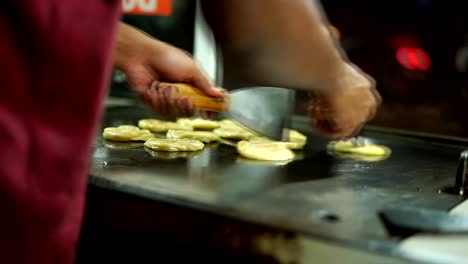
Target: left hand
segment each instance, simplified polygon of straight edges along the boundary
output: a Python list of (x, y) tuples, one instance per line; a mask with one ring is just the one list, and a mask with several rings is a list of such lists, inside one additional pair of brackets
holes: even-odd
[(323, 134), (333, 139), (338, 140), (347, 139), (356, 135), (364, 124), (375, 116), (377, 109), (382, 101), (381, 97), (375, 87), (375, 81), (354, 65), (349, 63), (345, 63), (342, 71), (338, 71), (335, 79), (336, 81), (327, 92), (313, 92), (309, 110), (309, 114), (313, 125)]

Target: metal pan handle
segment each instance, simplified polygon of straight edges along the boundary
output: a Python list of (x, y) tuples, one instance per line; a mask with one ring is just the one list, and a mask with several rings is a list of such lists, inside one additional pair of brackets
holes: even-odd
[(463, 196), (465, 194), (465, 190), (467, 186), (468, 170), (468, 150), (464, 150), (460, 155), (455, 182), (455, 187), (454, 185), (455, 190), (458, 190), (459, 194), (459, 195)]

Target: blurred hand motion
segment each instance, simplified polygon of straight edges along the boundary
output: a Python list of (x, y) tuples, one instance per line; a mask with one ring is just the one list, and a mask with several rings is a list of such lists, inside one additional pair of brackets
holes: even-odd
[(311, 93), (311, 100), (309, 110), (311, 121), (318, 131), (334, 139), (345, 139), (356, 135), (364, 124), (375, 116), (378, 107), (381, 103), (381, 98), (375, 87), (375, 83), (373, 79), (366, 75), (355, 66), (348, 63), (345, 63), (343, 72), (334, 84), (334, 88), (327, 91), (315, 91)]

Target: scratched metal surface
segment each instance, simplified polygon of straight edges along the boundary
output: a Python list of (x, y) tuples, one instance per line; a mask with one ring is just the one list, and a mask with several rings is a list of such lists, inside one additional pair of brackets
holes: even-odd
[[(377, 215), (380, 209), (390, 207), (411, 207), (447, 210), (462, 201), (459, 197), (438, 193), (439, 187), (452, 184), (459, 154), (467, 145), (440, 143), (425, 139), (394, 135), (382, 132), (365, 131), (363, 135), (370, 140), (390, 147), (394, 153), (386, 160), (375, 162), (358, 161), (353, 159), (336, 157), (324, 151), (324, 142), (310, 131), (304, 118), (297, 117), (292, 126), (309, 136), (309, 144), (297, 160), (285, 165), (269, 165), (253, 163), (239, 159), (234, 147), (225, 144), (211, 145), (202, 151), (186, 157), (150, 153), (138, 144), (106, 144), (99, 136), (95, 145), (90, 173), (92, 184), (166, 202), (200, 209), (249, 221), (303, 232), (327, 239), (356, 243), (370, 247), (397, 242), (388, 235)], [(102, 127), (123, 124), (136, 124), (138, 119), (150, 117), (149, 112), (136, 108), (116, 107), (108, 109), (102, 123)]]

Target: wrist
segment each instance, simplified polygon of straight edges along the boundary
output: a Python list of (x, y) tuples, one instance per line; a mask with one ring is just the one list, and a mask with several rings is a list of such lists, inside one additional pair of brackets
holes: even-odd
[(132, 61), (139, 60), (145, 56), (149, 56), (148, 52), (152, 52), (154, 48), (152, 44), (153, 39), (141, 31), (131, 26), (127, 25), (123, 23), (120, 23), (118, 31), (114, 48), (113, 63), (115, 68), (121, 69), (125, 69), (127, 65), (132, 64)]
[(313, 76), (307, 86), (309, 91), (314, 93), (325, 94), (334, 93), (335, 91), (343, 89), (346, 86), (343, 79), (349, 74), (346, 69), (347, 65), (346, 61), (342, 59), (338, 59), (333, 62), (328, 61), (326, 65), (320, 65), (322, 66), (317, 75)]
[(329, 88), (327, 92), (331, 94), (339, 94), (344, 95), (356, 92), (357, 89), (364, 88), (369, 88), (373, 86), (372, 80), (356, 66), (351, 63), (344, 61), (341, 66), (337, 68), (334, 72), (334, 77), (330, 78), (328, 86)]

